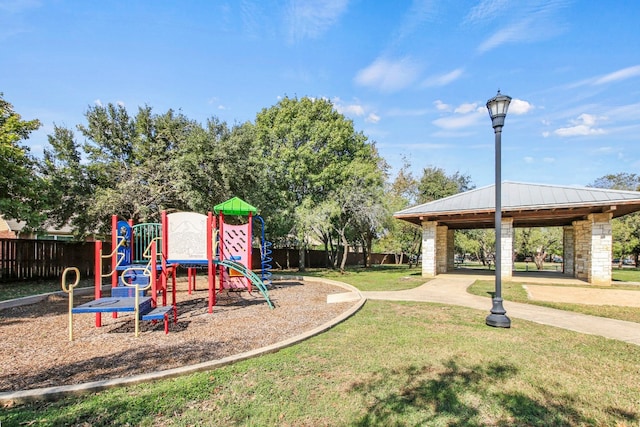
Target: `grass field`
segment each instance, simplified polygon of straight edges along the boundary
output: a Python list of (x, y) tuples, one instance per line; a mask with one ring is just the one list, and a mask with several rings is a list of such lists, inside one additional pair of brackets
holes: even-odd
[[(134, 426), (448, 426), (638, 426), (640, 422), (640, 347), (620, 342), (518, 320), (508, 329), (492, 328), (485, 325), (486, 312), (436, 304), (370, 301), (355, 316), (321, 335), (281, 351), (211, 371), (160, 382), (110, 390), (89, 395), (71, 397), (55, 402), (34, 403), (3, 409), (0, 413), (1, 425), (57, 426), (62, 425), (97, 426), (127, 425)], [(345, 274), (318, 271), (306, 273), (344, 281), (365, 290), (387, 290), (411, 287), (423, 282), (417, 269), (387, 267), (352, 271)]]

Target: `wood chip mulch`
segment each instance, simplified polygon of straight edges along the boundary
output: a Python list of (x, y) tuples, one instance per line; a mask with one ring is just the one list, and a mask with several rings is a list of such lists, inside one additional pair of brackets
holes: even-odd
[[(244, 292), (221, 292), (212, 314), (208, 314), (208, 293), (204, 279), (198, 278), (198, 290), (189, 295), (187, 291), (187, 282), (185, 278), (177, 281), (178, 324), (169, 324), (169, 334), (165, 335), (163, 322), (140, 322), (140, 337), (134, 337), (134, 324), (132, 314), (121, 314), (114, 320), (110, 313), (102, 314), (102, 328), (95, 328), (95, 314), (77, 314), (73, 315), (74, 329), (74, 341), (68, 341), (68, 300), (66, 296), (51, 296), (39, 303), (0, 310), (0, 392), (5, 392), (74, 384), (136, 375), (214, 360), (273, 344), (292, 337), (321, 325), (349, 309), (354, 303), (327, 304), (327, 294), (345, 292), (342, 288), (319, 282), (275, 282), (268, 294), (276, 309), (271, 310), (262, 295), (256, 290), (251, 294)], [(76, 297), (73, 305), (89, 301), (91, 297)]]

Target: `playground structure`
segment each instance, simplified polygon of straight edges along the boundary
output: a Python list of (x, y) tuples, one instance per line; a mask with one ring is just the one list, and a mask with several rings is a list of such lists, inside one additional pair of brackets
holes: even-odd
[[(196, 269), (206, 268), (208, 288), (208, 312), (213, 314), (213, 307), (216, 303), (216, 294), (225, 290), (244, 290), (251, 292), (255, 286), (264, 297), (269, 307), (274, 308), (266, 289), (270, 284), (270, 259), (270, 242), (264, 242), (264, 221), (259, 216), (262, 226), (261, 258), (262, 278), (251, 271), (253, 218), (257, 209), (237, 197), (215, 206), (214, 210), (218, 219), (210, 211), (207, 215), (191, 212), (161, 213), (161, 223), (134, 224), (112, 217), (112, 237), (111, 252), (104, 255), (102, 241), (95, 242), (95, 267), (94, 300), (77, 306), (73, 308), (73, 292), (79, 281), (78, 270), (73, 267), (67, 268), (62, 274), (62, 290), (69, 294), (69, 340), (73, 341), (73, 314), (95, 313), (95, 326), (102, 327), (102, 313), (111, 313), (114, 318), (121, 312), (134, 313), (135, 335), (139, 335), (139, 321), (164, 321), (164, 331), (168, 334), (169, 314), (173, 313), (173, 322), (177, 323), (176, 270), (180, 267), (187, 268), (189, 293), (195, 288)], [(102, 279), (111, 277), (111, 296), (102, 297)], [(224, 222), (225, 215), (248, 218), (244, 224), (228, 224)], [(76, 272), (76, 281), (68, 285), (66, 276), (68, 272)], [(104, 259), (111, 259), (110, 272), (103, 273), (103, 263)], [(167, 294), (171, 291), (171, 304), (167, 306)], [(220, 284), (216, 290), (216, 275)]]

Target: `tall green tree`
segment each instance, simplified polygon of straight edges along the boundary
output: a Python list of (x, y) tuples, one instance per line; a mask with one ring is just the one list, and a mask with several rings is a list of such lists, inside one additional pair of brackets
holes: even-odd
[(41, 225), (43, 218), (41, 211), (44, 206), (41, 195), (42, 181), (37, 173), (36, 162), (29, 152), (29, 148), (21, 144), (30, 137), (30, 133), (40, 128), (40, 120), (22, 120), (21, 116), (14, 111), (13, 105), (4, 99), (4, 95), (0, 92), (0, 214), (8, 218), (26, 221), (28, 226), (36, 228)]
[(90, 107), (86, 113), (87, 125), (81, 125), (77, 127), (86, 139), (83, 148), (88, 160), (87, 172), (91, 180), (95, 184), (92, 203), (89, 207), (89, 215), (96, 220), (96, 227), (103, 229), (108, 228), (110, 215), (114, 214), (140, 222), (159, 221), (161, 211), (168, 208), (183, 209), (187, 204), (179, 193), (172, 162), (178, 146), (183, 142), (197, 125), (180, 113), (169, 110), (163, 114), (153, 114), (151, 107), (140, 107), (135, 117), (131, 117), (124, 106), (109, 104), (105, 106)]
[(424, 203), (436, 200), (476, 188), (472, 183), (470, 176), (456, 172), (448, 176), (442, 168), (431, 167), (423, 168), (423, 172), (418, 184), (418, 203)]
[[(640, 256), (640, 213), (637, 212), (612, 220), (613, 248), (613, 257), (619, 259), (621, 264), (624, 256), (633, 256), (637, 266)], [(617, 190), (640, 191), (640, 176), (632, 173), (619, 173), (617, 174), (609, 174), (599, 178), (589, 185), (591, 187), (612, 189)]]
[(378, 247), (384, 252), (390, 252), (395, 254), (395, 262), (400, 264), (404, 262), (404, 256), (409, 255), (411, 259), (417, 258), (421, 248), (421, 230), (419, 226), (393, 218), (394, 213), (409, 207), (416, 203), (418, 190), (418, 181), (411, 171), (411, 165), (409, 160), (404, 157), (402, 166), (396, 175), (393, 181), (387, 184), (385, 202), (389, 215), (384, 225), (384, 231), (378, 243)]
[(350, 177), (348, 166), (355, 161), (372, 164), (377, 167), (379, 160), (374, 148), (363, 134), (354, 130), (353, 123), (335, 110), (330, 101), (324, 99), (298, 98), (285, 97), (274, 106), (263, 110), (256, 116), (256, 139), (258, 146), (257, 154), (264, 160), (264, 166), (260, 172), (260, 180), (268, 189), (272, 206), (276, 206), (279, 212), (280, 228), (289, 228), (296, 235), (301, 257), (301, 270), (304, 270), (304, 252), (308, 238), (308, 230), (296, 214), (296, 209), (301, 206), (315, 207), (330, 199), (336, 190), (347, 184)]
[(46, 183), (47, 215), (50, 221), (57, 226), (70, 225), (74, 231), (76, 238), (81, 239), (86, 235), (94, 231), (93, 219), (88, 215), (88, 211), (93, 201), (93, 194), (94, 186), (88, 175), (86, 166), (82, 161), (82, 153), (72, 130), (56, 125), (52, 134), (48, 136), (49, 148), (44, 149), (44, 157), (40, 164), (41, 173)]

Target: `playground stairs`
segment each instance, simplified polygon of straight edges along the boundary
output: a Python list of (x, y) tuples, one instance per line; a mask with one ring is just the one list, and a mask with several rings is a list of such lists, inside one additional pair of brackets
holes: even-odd
[[(136, 301), (135, 292), (136, 288), (131, 286), (119, 286), (111, 288), (111, 295), (108, 297), (103, 297), (72, 308), (72, 313), (103, 313), (136, 312)], [(164, 321), (164, 327), (165, 333), (168, 333), (169, 314), (175, 309), (172, 305), (153, 307), (153, 301), (152, 297), (148, 296), (146, 290), (140, 290), (137, 300), (138, 308), (138, 319), (144, 321)], [(124, 278), (130, 285), (138, 285), (143, 288), (149, 284), (149, 277), (136, 270), (132, 270), (125, 273)]]

